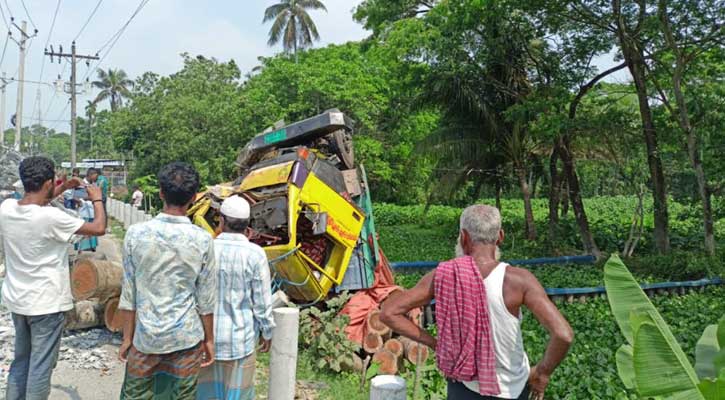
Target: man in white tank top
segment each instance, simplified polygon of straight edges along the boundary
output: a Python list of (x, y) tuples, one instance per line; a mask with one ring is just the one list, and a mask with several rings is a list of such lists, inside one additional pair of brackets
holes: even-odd
[[(473, 258), (484, 281), (492, 330), (496, 365), (496, 375), (500, 392), (495, 398), (478, 395), (478, 382), (458, 382), (448, 378), (448, 399), (462, 400), (471, 399), (543, 399), (550, 376), (566, 355), (573, 340), (573, 332), (569, 324), (550, 300), (541, 284), (528, 270), (514, 267), (498, 262), (498, 247), (504, 240), (500, 214), (494, 206), (474, 205), (465, 209), (460, 220), (460, 230), (456, 252), (457, 257), (468, 256)], [(435, 270), (424, 276), (418, 284), (403, 295), (393, 297), (382, 305), (381, 320), (398, 333), (435, 349), (437, 340), (405, 316), (410, 310), (427, 305), (434, 299)], [(524, 349), (521, 328), (521, 306), (526, 306), (550, 334), (550, 340), (543, 357), (535, 366), (531, 367)]]

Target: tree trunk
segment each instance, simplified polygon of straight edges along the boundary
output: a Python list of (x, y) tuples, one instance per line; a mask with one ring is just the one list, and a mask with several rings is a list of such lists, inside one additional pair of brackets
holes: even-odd
[(121, 315), (118, 311), (119, 298), (113, 298), (108, 301), (105, 306), (104, 315), (104, 323), (107, 329), (112, 332), (120, 332), (123, 327), (123, 321)]
[(558, 237), (559, 213), (559, 205), (561, 194), (561, 183), (558, 166), (559, 154), (559, 144), (555, 144), (549, 160), (550, 181), (549, 196), (549, 204), (548, 227), (549, 232), (548, 239), (550, 243), (554, 244)]
[(399, 369), (399, 365), (400, 359), (388, 350), (382, 349), (374, 354), (372, 361), (379, 364), (379, 373), (385, 375), (397, 375)]
[(399, 339), (403, 346), (405, 351), (405, 356), (411, 363), (415, 365), (419, 362), (424, 363), (429, 356), (429, 351), (428, 347), (424, 345), (407, 338), (401, 336)]
[(96, 260), (88, 258), (81, 258), (75, 264), (71, 271), (71, 287), (74, 300), (86, 300), (90, 298), (98, 298), (102, 303), (106, 301), (110, 298), (119, 296), (121, 291), (121, 282), (123, 274), (123, 267), (118, 263), (107, 261)]
[(659, 154), (657, 133), (655, 127), (651, 108), (648, 102), (648, 96), (645, 72), (646, 65), (642, 52), (640, 43), (636, 43), (633, 35), (625, 25), (624, 18), (621, 14), (621, 0), (612, 0), (617, 27), (616, 31), (624, 59), (633, 78), (637, 95), (642, 123), (642, 129), (647, 151), (648, 163), (653, 190), (654, 212), (654, 239), (657, 252), (661, 254), (668, 253), (670, 249), (668, 222), (668, 212), (666, 188), (662, 164)]
[(367, 353), (374, 354), (383, 348), (384, 342), (380, 335), (376, 333), (370, 332), (365, 337), (363, 341), (363, 348)]
[(402, 343), (397, 339), (390, 339), (384, 343), (384, 349), (388, 350), (389, 351), (398, 357), (402, 357), (404, 353), (404, 349)]
[(532, 241), (536, 240), (537, 235), (531, 202), (531, 196), (526, 174), (526, 170), (522, 167), (518, 166), (516, 170), (523, 198), (525, 211), (525, 234), (527, 239)]
[(501, 177), (497, 175), (496, 179), (495, 180), (495, 201), (496, 207), (500, 212), (502, 209), (501, 198), (502, 190)]
[(673, 78), (673, 90), (676, 100), (678, 111), (678, 117), (681, 128), (685, 131), (687, 138), (687, 149), (690, 162), (696, 177), (698, 192), (703, 208), (704, 244), (707, 254), (711, 256), (715, 254), (715, 244), (711, 196), (710, 190), (708, 186), (706, 176), (700, 154), (700, 146), (699, 139), (695, 131), (690, 122), (687, 107), (681, 86), (682, 72), (678, 66)]
[(690, 162), (696, 177), (698, 192), (703, 208), (704, 246), (708, 255), (712, 256), (715, 252), (715, 243), (712, 210), (710, 190), (708, 186), (706, 176), (700, 154), (700, 145), (699, 138), (689, 118), (685, 97), (683, 93), (682, 86), (684, 72), (687, 62), (684, 55), (676, 43), (670, 27), (666, 11), (666, 3), (660, 2), (660, 16), (664, 28), (666, 41), (676, 57), (676, 64), (672, 79), (673, 85), (672, 89), (676, 102), (677, 110), (676, 117), (687, 138), (687, 149)]
[(381, 337), (385, 337), (392, 332), (389, 327), (383, 323), (380, 319), (380, 310), (374, 310), (368, 314), (367, 319), (367, 332), (379, 334)]
[(65, 324), (64, 328), (68, 330), (85, 329), (104, 325), (104, 307), (96, 300), (85, 300), (74, 303), (74, 307), (72, 310), (65, 312)]
[(568, 184), (565, 176), (565, 179), (562, 179), (561, 184), (560, 193), (561, 191), (561, 212), (560, 216), (563, 217), (569, 216), (568, 215), (570, 203), (569, 198), (569, 193)]
[(566, 138), (562, 140), (560, 148), (560, 156), (563, 162), (565, 174), (568, 186), (569, 200), (574, 211), (576, 221), (579, 228), (580, 235), (584, 251), (595, 256), (598, 260), (601, 256), (601, 253), (593, 238), (589, 225), (582, 198), (578, 177), (576, 173), (573, 156), (571, 152), (570, 144)]

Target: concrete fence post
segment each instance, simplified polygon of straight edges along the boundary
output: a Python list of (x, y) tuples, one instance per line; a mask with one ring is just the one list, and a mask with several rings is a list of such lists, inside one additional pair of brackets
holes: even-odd
[(111, 217), (117, 220), (119, 219), (118, 214), (119, 216), (118, 208), (118, 204), (119, 202), (115, 199), (111, 199), (111, 204), (110, 211)]
[(142, 223), (146, 221), (145, 217), (145, 213), (141, 210), (138, 209), (134, 207), (134, 212), (136, 216), (136, 222), (138, 223)]
[(127, 229), (131, 226), (132, 222), (132, 212), (131, 205), (129, 204), (124, 204), (123, 207), (124, 207), (124, 211), (123, 220), (124, 228)]
[(294, 400), (295, 396), (296, 382), (296, 372), (298, 349), (299, 319), (299, 309), (295, 308), (284, 307), (273, 310), (273, 315), (276, 325), (273, 336), (270, 358), (269, 383), (268, 398), (276, 400)]
[(133, 225), (139, 222), (138, 217), (138, 215), (135, 208), (132, 205), (131, 207), (131, 225)]
[(398, 376), (392, 375), (379, 375), (372, 379), (370, 386), (370, 400), (406, 400), (406, 383), (404, 379)]

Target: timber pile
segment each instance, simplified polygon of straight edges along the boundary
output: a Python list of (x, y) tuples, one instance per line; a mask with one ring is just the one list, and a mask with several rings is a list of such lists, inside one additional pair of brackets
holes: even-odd
[(119, 332), (122, 327), (122, 321), (117, 311), (123, 273), (121, 263), (98, 259), (104, 257), (80, 257), (75, 263), (71, 270), (71, 288), (74, 301), (74, 309), (66, 313), (66, 321), (65, 328), (69, 330), (83, 329), (104, 326), (111, 332)]
[[(366, 323), (367, 329), (367, 333), (364, 338), (362, 347), (364, 352), (363, 356), (372, 357), (372, 362), (379, 365), (378, 373), (388, 375), (397, 375), (400, 371), (406, 359), (414, 365), (425, 363), (429, 356), (429, 351), (428, 347), (401, 336), (394, 334), (391, 329), (380, 320), (380, 310), (376, 309), (368, 314)], [(354, 354), (354, 366), (357, 367), (361, 364), (357, 360), (362, 359)], [(414, 323), (419, 324), (420, 320), (411, 318)]]

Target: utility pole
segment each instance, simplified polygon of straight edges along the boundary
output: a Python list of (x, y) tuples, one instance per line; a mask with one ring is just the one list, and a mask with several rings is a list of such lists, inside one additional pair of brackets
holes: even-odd
[(76, 44), (74, 40), (71, 47), (71, 53), (62, 53), (62, 46), (59, 52), (55, 52), (51, 46), (51, 51), (45, 50), (45, 55), (51, 56), (51, 62), (53, 62), (53, 57), (58, 57), (59, 64), (63, 58), (71, 58), (71, 77), (70, 88), (68, 91), (71, 96), (71, 168), (74, 168), (76, 164), (77, 151), (76, 142), (76, 130), (77, 126), (76, 115), (77, 103), (76, 98), (77, 92), (76, 88), (77, 86), (76, 65), (78, 60), (98, 60), (99, 56), (81, 55), (76, 54)]
[(0, 145), (5, 146), (5, 135), (6, 101), (6, 89), (8, 82), (6, 78), (6, 73), (2, 71), (2, 84), (0, 87), (1, 92), (0, 103)]
[[(26, 32), (27, 26), (27, 22), (22, 20), (20, 29), (21, 38), (19, 44), (19, 66), (18, 77), (19, 81), (18, 84), (16, 114), (16, 131), (14, 147), (16, 151), (20, 151), (21, 141), (22, 121), (23, 105), (24, 83), (22, 82), (24, 79), (24, 74), (26, 42), (29, 37)], [(16, 27), (18, 26), (13, 23)]]

